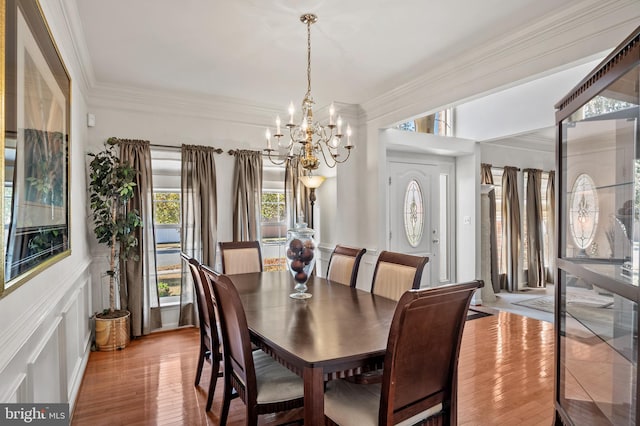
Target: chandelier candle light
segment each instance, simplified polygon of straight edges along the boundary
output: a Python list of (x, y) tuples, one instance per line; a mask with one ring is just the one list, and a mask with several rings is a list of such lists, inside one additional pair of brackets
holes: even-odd
[[(338, 163), (346, 162), (354, 145), (350, 142), (352, 131), (350, 125), (346, 124), (346, 145), (342, 145), (343, 131), (343, 122), (341, 116), (335, 117), (336, 112), (333, 102), (329, 109), (329, 124), (323, 125), (314, 121), (312, 108), (314, 103), (311, 93), (311, 41), (310, 26), (317, 21), (317, 15), (307, 13), (300, 17), (301, 22), (307, 26), (307, 91), (302, 103), (302, 119), (300, 124), (294, 124), (295, 109), (292, 101), (288, 107), (289, 121), (284, 125), (289, 131), (289, 142), (283, 141), (282, 123), (279, 115), (275, 118), (276, 127), (274, 137), (276, 141), (277, 149), (272, 148), (271, 141), (271, 131), (268, 127), (265, 134), (267, 141), (267, 146), (265, 150), (271, 162), (275, 164), (283, 164), (284, 160), (279, 162), (272, 157), (272, 152), (277, 150), (287, 152), (287, 158), (299, 157), (299, 164), (305, 169), (307, 176), (320, 165), (320, 161), (316, 153), (320, 153), (326, 165), (331, 168), (335, 167)], [(346, 156), (342, 159), (340, 152), (344, 152), (346, 149)]]

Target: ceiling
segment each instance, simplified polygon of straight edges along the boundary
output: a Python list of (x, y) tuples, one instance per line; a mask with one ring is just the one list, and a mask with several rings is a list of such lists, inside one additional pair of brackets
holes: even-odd
[(93, 84), (172, 91), (234, 98), (267, 105), (287, 105), (291, 99), (298, 105), (306, 91), (306, 28), (298, 19), (305, 12), (316, 13), (319, 19), (311, 29), (312, 63), (312, 93), (318, 105), (326, 105), (333, 100), (353, 104), (361, 104), (418, 76), (436, 65), (489, 42), (513, 33), (564, 8), (577, 4), (581, 0), (451, 0), (447, 1), (407, 0), (400, 1), (380, 0), (325, 0), (310, 2), (244, 0), (228, 1), (180, 0), (75, 0), (90, 61), (89, 70)]

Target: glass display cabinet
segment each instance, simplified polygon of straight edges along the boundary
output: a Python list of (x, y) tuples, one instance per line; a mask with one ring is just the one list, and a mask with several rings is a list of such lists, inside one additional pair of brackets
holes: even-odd
[(638, 359), (640, 240), (640, 143), (639, 138), (640, 32), (640, 27), (556, 105), (558, 139), (557, 148), (558, 191), (556, 195), (557, 209), (556, 310), (555, 314), (556, 348), (555, 425), (638, 425)]

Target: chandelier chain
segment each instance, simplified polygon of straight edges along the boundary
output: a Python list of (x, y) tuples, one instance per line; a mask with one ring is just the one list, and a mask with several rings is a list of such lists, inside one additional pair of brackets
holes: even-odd
[(307, 54), (308, 52), (307, 59), (307, 82), (308, 84), (307, 97), (310, 97), (311, 93), (311, 35), (310, 28), (312, 23), (309, 19), (307, 22)]

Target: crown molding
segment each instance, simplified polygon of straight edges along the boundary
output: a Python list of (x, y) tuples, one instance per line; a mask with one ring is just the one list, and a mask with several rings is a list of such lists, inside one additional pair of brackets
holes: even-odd
[(122, 86), (110, 84), (97, 84), (90, 91), (89, 107), (125, 110), (139, 112), (168, 114), (216, 120), (246, 125), (259, 126), (270, 125), (277, 114), (282, 113), (281, 109), (271, 106), (235, 98), (143, 88)]
[(362, 103), (368, 121), (380, 126), (386, 126), (410, 117), (427, 113), (463, 100), (467, 100), (518, 84), (560, 69), (585, 57), (613, 47), (619, 39), (636, 26), (640, 15), (637, 0), (615, 0), (609, 1), (589, 0), (575, 3), (556, 11), (520, 30), (502, 37), (480, 47), (461, 52), (456, 59), (444, 61), (413, 80)]

